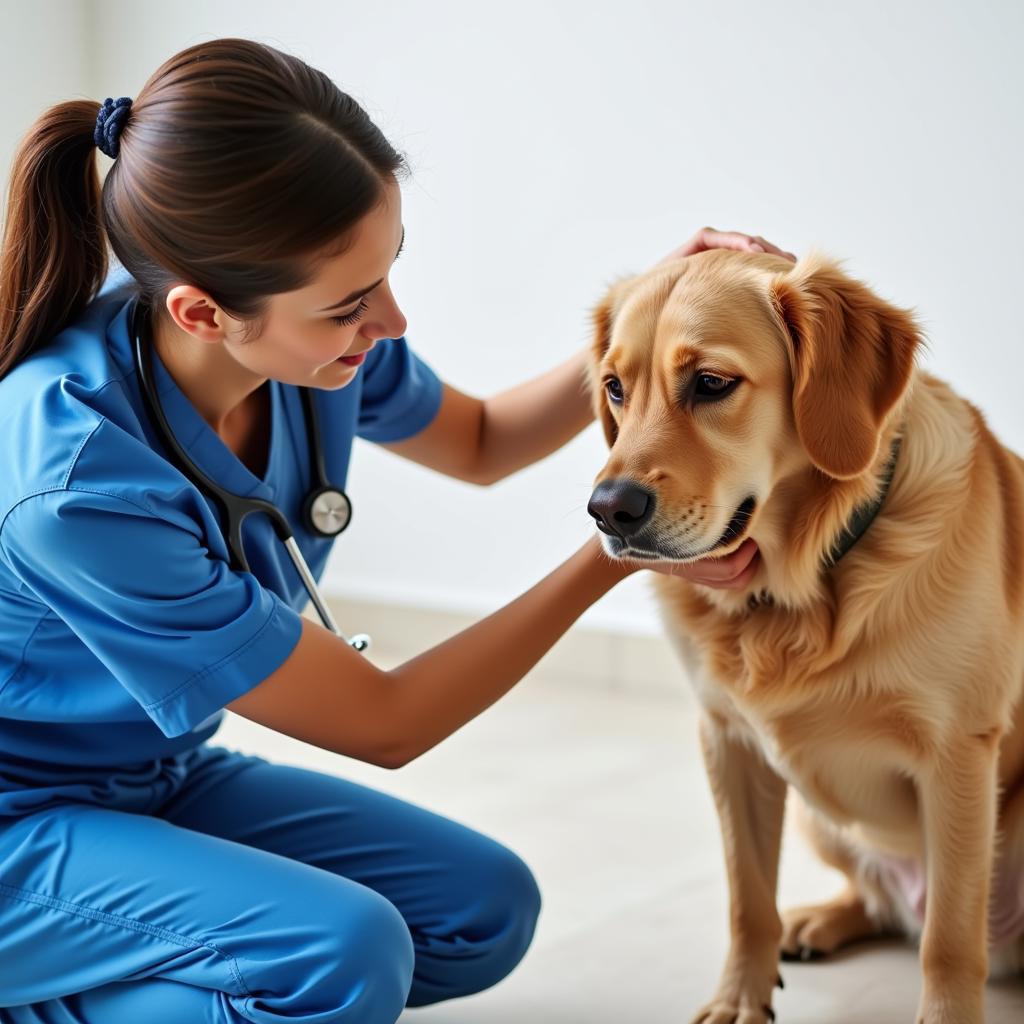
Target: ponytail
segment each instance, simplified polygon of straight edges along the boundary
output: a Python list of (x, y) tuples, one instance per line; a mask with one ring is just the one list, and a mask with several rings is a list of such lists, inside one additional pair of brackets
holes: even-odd
[(41, 342), (52, 337), (84, 308), (97, 292), (107, 273), (108, 249), (101, 218), (101, 190), (93, 136), (99, 104), (87, 101), (72, 101), (56, 105), (40, 116), (23, 138), (14, 156), (0, 256), (0, 380)]

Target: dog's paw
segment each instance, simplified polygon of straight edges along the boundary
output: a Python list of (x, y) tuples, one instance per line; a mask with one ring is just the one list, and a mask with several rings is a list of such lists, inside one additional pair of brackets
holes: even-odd
[(852, 942), (878, 934), (877, 928), (867, 915), (863, 902), (852, 895), (821, 904), (794, 908), (782, 913), (783, 931), (781, 943), (781, 956), (783, 960), (815, 961)]
[(777, 1017), (771, 1005), (775, 987), (784, 988), (783, 980), (777, 969), (777, 947), (773, 943), (760, 946), (756, 952), (749, 950), (744, 953), (731, 950), (714, 998), (692, 1017), (691, 1024), (771, 1024)]
[[(692, 1019), (691, 1024), (768, 1024), (775, 1021), (776, 1016), (771, 1004), (771, 997), (759, 1000), (753, 993), (731, 993), (719, 992), (713, 1000), (699, 1011)], [(783, 987), (781, 976), (777, 982), (778, 987)]]

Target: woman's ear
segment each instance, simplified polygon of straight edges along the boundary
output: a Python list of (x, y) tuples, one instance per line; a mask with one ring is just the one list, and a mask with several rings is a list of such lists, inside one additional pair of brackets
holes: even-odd
[(608, 446), (612, 447), (617, 439), (618, 427), (610, 409), (600, 373), (600, 366), (609, 347), (614, 320), (634, 278), (627, 278), (613, 284), (592, 311), (592, 339), (587, 369), (593, 407), (597, 419), (601, 424)]
[(845, 275), (836, 264), (814, 254), (771, 282), (771, 298), (792, 345), (794, 419), (798, 434), (816, 467), (840, 480), (856, 477), (871, 467), (877, 455), (881, 433), (888, 415), (909, 387), (916, 351), (922, 339), (912, 313), (886, 303), (861, 283)]

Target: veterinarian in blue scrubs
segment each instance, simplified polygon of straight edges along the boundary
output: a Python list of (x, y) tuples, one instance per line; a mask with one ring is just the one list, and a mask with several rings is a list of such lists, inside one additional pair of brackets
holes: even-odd
[[(480, 991), (509, 974), (531, 942), (541, 902), (535, 880), (520, 858), (494, 841), (440, 816), (338, 778), (211, 746), (226, 705), (253, 698), (292, 664), (291, 693), (275, 713), (323, 717), (316, 686), (339, 703), (328, 727), (349, 738), (377, 728), (343, 671), (309, 679), (294, 659), (331, 641), (365, 664), (327, 629), (299, 615), (309, 595), (267, 515), (249, 516), (242, 530), (248, 569), (234, 567), (219, 508), (182, 470), (155, 425), (140, 386), (132, 314), (140, 302), (162, 314), (150, 343), (154, 385), (171, 432), (192, 463), (229, 492), (271, 502), (286, 515), (312, 578), (319, 580), (334, 539), (309, 527), (301, 507), (316, 469), (300, 391), (315, 397), (326, 478), (344, 489), (353, 438), (375, 441), (457, 477), (478, 435), (463, 429), (484, 406), (450, 388), (413, 352), (386, 277), (401, 227), (396, 180), (402, 161), (358, 106), (303, 62), (257, 43), (227, 38), (194, 46), (160, 67), (137, 100), (73, 101), (48, 110), (27, 134), (14, 161), (0, 285), (0, 1016), (4, 1024), (214, 1024), (218, 1022), (392, 1022), (404, 1008)], [(528, 671), (581, 611), (636, 567), (613, 566), (590, 543), (522, 598), (453, 640), (401, 670), (405, 687), (424, 686), (445, 735), (489, 705)], [(495, 424), (480, 479), (505, 475), (555, 450), (591, 420), (578, 358), (489, 403)], [(320, 289), (323, 302), (354, 289), (361, 293), (296, 327), (297, 307)], [(758, 239), (705, 231), (673, 256), (716, 245), (760, 247)], [(695, 564), (687, 573), (727, 587), (738, 566)], [(308, 274), (301, 258), (344, 239), (349, 244)], [(236, 332), (269, 309), (269, 327), (253, 341)], [(94, 147), (114, 160), (100, 194)], [(124, 267), (106, 274), (108, 244)], [(367, 757), (340, 739), (327, 749)]]

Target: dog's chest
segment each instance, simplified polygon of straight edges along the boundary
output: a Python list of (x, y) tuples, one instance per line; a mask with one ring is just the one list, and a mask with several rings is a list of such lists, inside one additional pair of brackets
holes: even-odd
[(760, 705), (734, 701), (729, 724), (747, 735), (779, 776), (799, 791), (806, 802), (838, 824), (858, 824), (881, 833), (902, 835), (917, 818), (917, 800), (914, 786), (901, 769), (900, 751), (887, 739), (884, 728), (856, 710), (832, 713), (818, 705), (768, 711)]
[(742, 633), (738, 630), (692, 631), (684, 629), (670, 631), (701, 704), (711, 713), (715, 722), (760, 751), (779, 776), (799, 791), (805, 800), (837, 823), (860, 824), (884, 834), (903, 833), (916, 818), (916, 795), (905, 770), (920, 740), (916, 721), (902, 712), (897, 701), (880, 701), (867, 679), (883, 668), (829, 657), (824, 647), (795, 650), (782, 632)]

